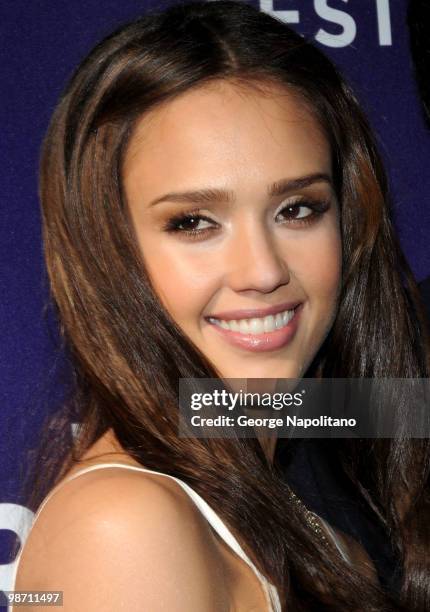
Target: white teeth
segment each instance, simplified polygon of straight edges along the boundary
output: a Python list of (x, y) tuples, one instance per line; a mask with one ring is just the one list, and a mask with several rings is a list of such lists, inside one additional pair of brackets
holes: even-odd
[(259, 317), (250, 319), (246, 319), (226, 321), (213, 318), (209, 318), (210, 322), (223, 328), (246, 334), (260, 334), (274, 331), (286, 326), (294, 316), (294, 310), (288, 310), (274, 315), (269, 315), (263, 318)]
[(250, 320), (249, 325), (249, 331), (254, 334), (259, 334), (264, 332), (264, 320), (262, 321), (257, 318), (254, 318)]
[(282, 312), (283, 322), (285, 324), (287, 324), (292, 317), (292, 316), (288, 311), (283, 313)]
[(275, 326), (275, 319), (273, 315), (269, 315), (263, 319), (264, 330), (265, 332), (269, 332), (273, 330)]
[(233, 330), (234, 331), (240, 331), (240, 327), (238, 322), (235, 320), (233, 320), (229, 322), (226, 322), (229, 329)]
[(251, 330), (248, 329), (248, 321), (246, 320), (240, 320), (239, 323), (239, 331), (242, 333), (247, 333)]
[(284, 326), (283, 317), (281, 313), (275, 315), (275, 323), (276, 329), (279, 329)]

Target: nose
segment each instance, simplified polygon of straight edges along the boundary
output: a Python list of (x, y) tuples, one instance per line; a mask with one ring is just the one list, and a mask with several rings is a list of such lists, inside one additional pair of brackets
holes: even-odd
[(252, 222), (245, 226), (238, 227), (232, 236), (227, 255), (228, 283), (231, 289), (237, 292), (252, 290), (264, 293), (269, 293), (275, 290), (280, 286), (290, 282), (290, 274), (285, 252), (281, 252), (279, 243), (277, 243), (272, 231), (262, 223)]

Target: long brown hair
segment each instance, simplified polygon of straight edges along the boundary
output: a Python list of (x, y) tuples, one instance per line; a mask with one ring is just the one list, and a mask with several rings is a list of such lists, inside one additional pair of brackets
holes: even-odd
[(280, 21), (244, 3), (224, 0), (181, 4), (147, 15), (120, 28), (96, 46), (75, 72), (54, 113), (42, 149), (40, 181), (45, 255), (53, 301), (58, 311), (62, 334), (73, 360), (76, 383), (74, 402), (76, 418), (81, 424), (79, 440), (68, 459), (57, 460), (56, 479), (106, 430), (111, 427), (124, 449), (144, 466), (170, 474), (187, 482), (219, 512), (263, 574), (278, 588), (287, 610), (362, 610), (379, 611), (430, 609), (429, 556), (421, 552), (430, 550), (428, 477), (429, 473), (429, 446), (426, 440), (340, 441), (336, 452), (347, 474), (386, 530), (404, 562), (404, 581), (400, 598), (387, 594), (342, 560), (334, 549), (324, 547), (294, 502), (276, 466), (269, 465), (257, 439), (179, 439), (177, 432), (177, 388), (179, 378), (219, 377), (219, 373), (183, 333), (164, 309), (149, 282), (133, 232), (121, 183), (121, 163), (134, 125), (143, 114), (195, 86), (223, 78), (253, 85), (270, 81), (298, 94), (315, 114), (331, 143), (335, 182), (340, 204), (343, 247), (343, 285), (336, 321), (306, 375), (330, 377), (427, 377), (429, 372), (429, 339), (416, 285), (400, 249), (390, 221), (385, 176), (369, 128), (353, 94), (330, 61), (321, 52)]

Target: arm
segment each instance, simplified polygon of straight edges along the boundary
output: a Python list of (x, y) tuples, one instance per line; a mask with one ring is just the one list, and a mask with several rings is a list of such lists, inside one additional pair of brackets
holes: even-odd
[[(16, 590), (63, 590), (63, 612), (106, 612), (124, 610), (131, 612), (144, 610), (186, 612), (197, 610), (201, 612), (227, 612), (229, 600), (225, 585), (222, 562), (216, 552), (209, 526), (192, 502), (177, 484), (162, 477), (111, 469), (84, 474), (58, 490), (45, 506), (33, 528), (26, 546), (17, 579)], [(37, 607), (40, 612), (52, 612), (52, 607)]]

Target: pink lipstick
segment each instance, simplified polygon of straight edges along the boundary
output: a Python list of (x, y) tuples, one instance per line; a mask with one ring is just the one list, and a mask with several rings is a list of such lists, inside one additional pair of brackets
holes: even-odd
[[(287, 346), (294, 336), (297, 330), (300, 319), (300, 315), (303, 307), (303, 303), (294, 302), (296, 303), (287, 303), (263, 309), (231, 311), (219, 313), (215, 316), (205, 317), (215, 332), (220, 334), (228, 342), (233, 345), (252, 352), (263, 352), (277, 350)], [(238, 327), (242, 319), (262, 318), (272, 316), (267, 322), (268, 326), (273, 327), (272, 318), (277, 315), (279, 320), (279, 313), (284, 313), (289, 310), (291, 314), (285, 315), (284, 323), (279, 328), (272, 331), (262, 331), (251, 333), (246, 331), (229, 329), (226, 322), (236, 321)]]

